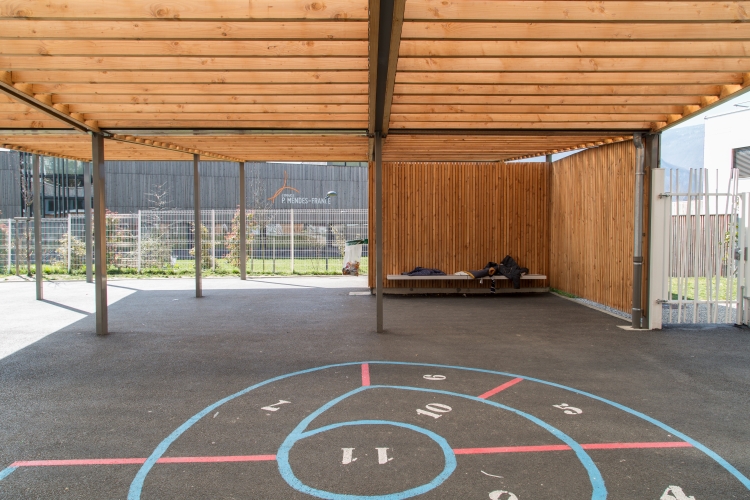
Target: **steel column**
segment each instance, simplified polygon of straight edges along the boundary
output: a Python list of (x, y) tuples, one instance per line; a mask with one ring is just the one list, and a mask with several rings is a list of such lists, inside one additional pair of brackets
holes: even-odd
[(102, 134), (93, 133), (92, 138), (92, 156), (94, 203), (94, 236), (95, 282), (96, 331), (98, 335), (108, 335), (107, 285), (106, 211), (106, 192), (104, 156), (104, 142)]
[(202, 278), (201, 259), (202, 255), (201, 236), (201, 220), (200, 197), (200, 179), (199, 172), (200, 154), (194, 154), (193, 159), (194, 191), (194, 246), (195, 268), (195, 286), (196, 298), (202, 298)]
[(86, 258), (86, 281), (93, 284), (93, 278), (92, 271), (93, 269), (92, 246), (92, 187), (91, 182), (92, 162), (85, 162), (84, 167), (84, 226), (85, 236)]
[(634, 239), (633, 272), (632, 315), (632, 328), (637, 329), (641, 329), (642, 309), (641, 311), (642, 283), (643, 255), (642, 251), (643, 239), (643, 221), (644, 151), (642, 134), (634, 134), (634, 142), (636, 150), (635, 181), (634, 212)]
[(33, 154), (33, 202), (34, 226), (35, 248), (35, 266), (36, 300), (43, 300), (43, 257), (42, 242), (41, 219), (42, 209), (40, 174), (40, 160), (39, 155)]
[(240, 279), (246, 281), (247, 244), (246, 227), (246, 203), (245, 180), (245, 162), (239, 162), (239, 203), (240, 233), (239, 259)]
[(377, 133), (375, 139), (375, 214), (376, 236), (376, 257), (375, 261), (376, 275), (376, 285), (377, 333), (383, 333), (383, 230), (383, 204), (382, 181), (382, 138), (380, 133)]

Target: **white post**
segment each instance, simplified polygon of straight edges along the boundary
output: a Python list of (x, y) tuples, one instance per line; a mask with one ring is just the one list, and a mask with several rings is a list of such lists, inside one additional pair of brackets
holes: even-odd
[(7, 243), (8, 253), (7, 264), (8, 272), (9, 274), (12, 267), (12, 220), (10, 217), (8, 220), (8, 228)]
[(142, 266), (142, 217), (141, 210), (138, 210), (137, 221), (137, 272), (140, 274)]
[(215, 209), (211, 209), (211, 237), (212, 259), (212, 270), (215, 271), (216, 267), (216, 237), (215, 230), (216, 226), (215, 217)]
[(290, 262), (291, 274), (294, 274), (294, 214), (293, 209), (290, 209)]
[(72, 237), (71, 230), (72, 232), (71, 216), (68, 212), (67, 219), (67, 270), (70, 274), (72, 265), (71, 260), (72, 253), (71, 249), (72, 245), (71, 246)]
[(738, 227), (738, 238), (735, 247), (732, 251), (732, 257), (735, 257), (734, 253), (736, 248), (739, 253), (737, 261), (737, 287), (736, 291), (737, 302), (735, 320), (735, 325), (741, 325), (743, 321), (744, 303), (744, 298), (743, 298), (745, 286), (744, 273), (745, 267), (743, 262), (744, 256), (745, 226), (747, 222), (745, 215), (746, 213), (746, 204), (747, 200), (746, 193), (743, 193), (739, 196), (741, 204), (741, 209), (737, 211), (738, 215), (737, 223)]
[(665, 186), (665, 169), (652, 168), (651, 186), (651, 219), (649, 281), (649, 293), (650, 301), (648, 313), (648, 329), (662, 329), (662, 305), (660, 301), (667, 298), (669, 288), (667, 284), (667, 267), (669, 263), (667, 233), (663, 232), (664, 219), (667, 215), (667, 204), (671, 203), (672, 196), (660, 197), (664, 192)]

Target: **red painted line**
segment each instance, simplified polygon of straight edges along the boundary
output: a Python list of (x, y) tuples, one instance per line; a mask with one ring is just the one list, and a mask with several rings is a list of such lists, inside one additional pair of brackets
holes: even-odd
[(482, 399), (486, 399), (514, 385), (522, 381), (524, 378), (516, 378), (499, 386), (477, 397)]
[(368, 363), (364, 363), (361, 368), (362, 372), (362, 386), (370, 386), (370, 382), (369, 365)]
[[(454, 449), (454, 454), (458, 455), (473, 454), (483, 454), (504, 453), (527, 452), (565, 451), (572, 449), (567, 445), (542, 445), (538, 446), (521, 446), (511, 447), (477, 448)], [(588, 450), (603, 449), (635, 449), (658, 448), (685, 448), (692, 447), (691, 443), (683, 442), (636, 442), (632, 443), (604, 443), (582, 444), (581, 447)]]
[[(116, 465), (139, 464), (144, 464), (147, 458), (116, 458), (112, 459), (89, 459), (55, 460), (21, 461), (13, 463), (10, 467), (64, 466), (105, 465)], [(251, 456), (216, 456), (194, 457), (161, 457), (156, 463), (210, 463), (233, 462), (271, 461), (276, 460), (276, 455), (253, 455)]]

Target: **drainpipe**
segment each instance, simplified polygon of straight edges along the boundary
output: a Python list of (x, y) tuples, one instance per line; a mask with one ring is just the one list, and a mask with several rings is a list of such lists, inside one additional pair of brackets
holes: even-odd
[(632, 311), (632, 328), (637, 329), (641, 329), (642, 309), (641, 311), (643, 254), (642, 255), (643, 235), (643, 202), (644, 180), (644, 150), (642, 134), (634, 134), (634, 142), (636, 150), (635, 181), (634, 212), (634, 243), (633, 266), (633, 288)]

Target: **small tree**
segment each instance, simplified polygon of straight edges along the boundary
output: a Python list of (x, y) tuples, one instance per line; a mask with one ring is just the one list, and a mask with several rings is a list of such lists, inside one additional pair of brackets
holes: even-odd
[[(228, 249), (227, 258), (230, 265), (238, 267), (240, 262), (240, 212), (239, 207), (236, 210), (231, 223), (231, 230), (225, 235), (226, 247)], [(253, 215), (250, 213), (246, 213), (246, 248), (249, 249), (253, 236), (251, 229), (254, 227)]]
[(152, 186), (152, 191), (148, 192), (147, 196), (150, 208), (142, 222), (141, 251), (141, 265), (146, 268), (163, 267), (170, 265), (172, 251), (172, 241), (171, 237), (172, 225), (164, 212), (170, 209), (171, 199), (168, 188), (168, 182)]
[[(50, 264), (57, 266), (61, 266), (67, 269), (68, 265), (68, 233), (66, 232), (57, 241), (58, 246), (55, 251), (55, 256)], [(70, 238), (70, 257), (72, 262), (85, 262), (86, 252), (86, 245), (84, 240), (71, 235)]]

